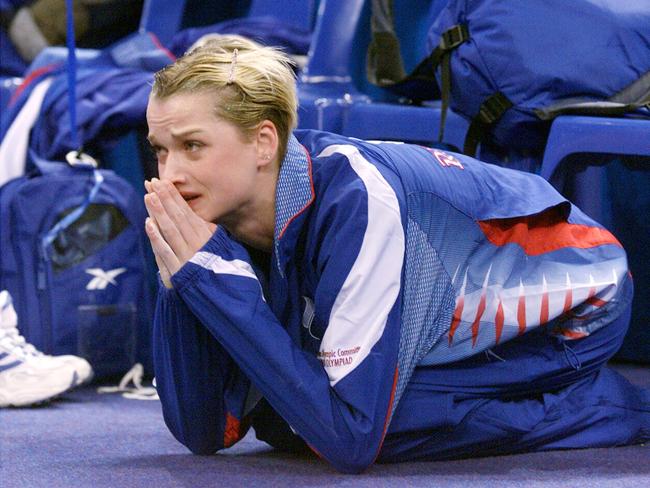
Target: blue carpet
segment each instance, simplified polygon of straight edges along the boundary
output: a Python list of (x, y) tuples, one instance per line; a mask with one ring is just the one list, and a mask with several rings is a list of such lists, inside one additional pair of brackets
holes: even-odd
[[(252, 433), (232, 448), (212, 456), (193, 456), (174, 440), (162, 421), (159, 402), (128, 400), (118, 395), (98, 395), (93, 388), (84, 388), (70, 393), (46, 406), (33, 408), (0, 410), (0, 488), (63, 487), (138, 487), (155, 488), (178, 487), (251, 487), (333, 486), (342, 487), (430, 487), (437, 486), (471, 488), (548, 487), (626, 487), (635, 488), (650, 487), (650, 445), (536, 453), (455, 461), (407, 463), (395, 465), (375, 465), (362, 475), (352, 476), (338, 474), (320, 460), (310, 457), (298, 458), (278, 452), (256, 440)], [(650, 367), (617, 364), (617, 369), (635, 383), (650, 387)]]

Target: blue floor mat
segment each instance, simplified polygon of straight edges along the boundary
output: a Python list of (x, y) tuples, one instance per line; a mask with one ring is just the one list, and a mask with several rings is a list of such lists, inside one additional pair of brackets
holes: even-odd
[[(506, 487), (596, 487), (637, 488), (650, 485), (650, 445), (535, 453), (454, 461), (406, 463), (394, 465), (375, 465), (361, 475), (341, 475), (315, 457), (298, 458), (278, 452), (256, 440), (252, 432), (232, 448), (212, 456), (196, 456), (191, 454), (171, 436), (163, 423), (159, 401), (128, 400), (114, 394), (97, 395), (94, 387), (87, 387), (68, 394), (42, 407), (0, 410), (0, 486), (4, 488), (111, 487), (275, 487), (315, 486), (386, 487)], [(650, 367), (621, 364), (614, 366), (634, 383), (650, 387)]]

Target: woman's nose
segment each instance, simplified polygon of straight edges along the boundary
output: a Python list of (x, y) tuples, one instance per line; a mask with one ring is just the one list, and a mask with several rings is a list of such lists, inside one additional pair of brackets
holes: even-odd
[(159, 178), (162, 180), (167, 180), (174, 184), (185, 182), (186, 176), (184, 172), (182, 162), (176, 154), (171, 151), (167, 156), (164, 165), (159, 165)]

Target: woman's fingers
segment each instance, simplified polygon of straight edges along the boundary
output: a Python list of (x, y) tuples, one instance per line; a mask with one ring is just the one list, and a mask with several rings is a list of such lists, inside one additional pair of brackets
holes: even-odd
[(171, 276), (177, 272), (180, 268), (181, 264), (178, 258), (162, 236), (158, 227), (151, 218), (147, 218), (145, 222), (145, 227), (146, 233), (151, 243), (152, 248), (161, 276), (162, 281), (167, 288), (172, 288), (171, 280)]
[(188, 223), (188, 230), (193, 231), (186, 237), (186, 241), (193, 247), (198, 246), (197, 250), (202, 247), (208, 240), (212, 234), (203, 219), (194, 213), (183, 197), (171, 183), (167, 182), (161, 182), (167, 189), (175, 205), (182, 210), (181, 214), (184, 222)]
[(185, 240), (179, 229), (175, 219), (172, 218), (163, 204), (158, 192), (145, 195), (145, 204), (150, 215), (157, 225), (157, 229), (162, 237), (167, 243), (171, 249), (177, 256), (185, 261), (191, 257), (191, 253)]
[(155, 221), (155, 218), (148, 204), (148, 194), (152, 192), (153, 189), (150, 182), (145, 180), (145, 188), (147, 191), (147, 193), (144, 198), (145, 206), (148, 216)]
[(146, 208), (149, 215), (145, 226), (161, 272), (161, 278), (165, 279), (163, 267), (169, 277), (177, 271), (208, 241), (216, 229), (216, 225), (206, 222), (195, 214), (173, 184), (169, 182), (154, 179), (144, 182), (147, 193), (144, 198)]
[(205, 244), (210, 238), (214, 231), (214, 225), (209, 225), (202, 219), (195, 214), (173, 184), (169, 182), (154, 179), (151, 186), (157, 195), (169, 218), (176, 226), (179, 234), (186, 246), (177, 250), (183, 254), (177, 253), (182, 260), (187, 260)]
[(167, 234), (173, 234), (173, 227), (169, 219), (165, 214), (164, 208), (155, 192), (152, 182), (145, 180), (144, 185), (147, 192), (144, 199), (147, 212), (150, 217), (145, 220), (145, 231), (151, 243), (152, 248), (161, 279), (165, 287), (170, 289), (173, 288), (171, 281), (171, 276), (180, 268), (182, 264), (175, 252), (162, 234), (158, 224), (158, 218), (167, 225)]

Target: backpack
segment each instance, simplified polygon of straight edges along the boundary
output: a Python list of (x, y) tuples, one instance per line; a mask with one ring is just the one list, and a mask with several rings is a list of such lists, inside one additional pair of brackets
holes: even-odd
[(148, 271), (150, 261), (146, 254), (144, 230), (145, 209), (141, 198), (130, 184), (111, 171), (98, 169), (88, 164), (73, 165), (39, 160), (32, 155), (37, 167), (29, 174), (13, 179), (0, 188), (0, 289), (7, 289), (14, 299), (21, 334), (38, 349), (48, 354), (74, 354), (88, 359), (98, 378), (123, 374), (137, 361), (150, 366), (150, 335), (153, 291)]
[[(414, 100), (428, 100), (441, 91), (443, 119), (448, 106), (471, 121), (463, 152), (474, 155), (478, 143), (488, 138), (500, 146), (518, 149), (536, 150), (543, 149), (551, 120), (560, 114), (617, 115), (634, 111), (650, 104), (650, 3), (646, 0), (538, 0), (522, 2), (503, 0), (451, 0), (440, 12), (428, 33), (427, 43), (430, 54), (409, 75), (405, 74), (395, 45), (397, 38), (392, 28), (392, 0), (373, 0), (373, 40), (369, 48), (368, 73), (371, 82)], [(648, 112), (641, 109), (640, 114), (647, 116)]]

